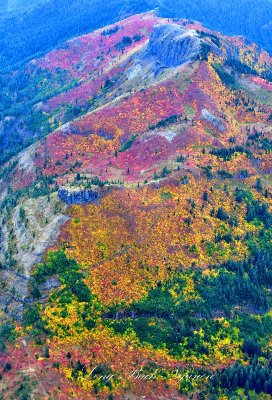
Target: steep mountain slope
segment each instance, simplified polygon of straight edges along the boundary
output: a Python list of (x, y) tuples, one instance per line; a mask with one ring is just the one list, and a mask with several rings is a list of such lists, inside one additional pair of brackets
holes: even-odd
[(2, 15), (0, 29), (1, 38), (0, 43), (1, 50), (0, 63), (0, 70), (7, 70), (22, 66), (28, 60), (51, 49), (60, 44), (65, 40), (77, 35), (99, 28), (133, 14), (137, 12), (147, 11), (150, 8), (145, 0), (111, 0), (106, 3), (102, 3), (98, 0), (49, 0), (37, 2), (37, 7), (29, 8), (26, 2), (21, 10), (20, 17), (15, 13), (12, 14)]
[[(272, 255), (271, 138), (272, 108), (271, 58), (266, 51), (240, 37), (228, 37), (190, 21), (158, 18), (154, 13), (143, 13), (71, 40), (26, 65), (16, 96), (19, 111), (16, 116), (7, 114), (3, 129), (7, 132), (17, 127), (22, 137), (27, 136), (30, 122), (36, 131), (35, 143), (8, 161), (3, 157), (0, 175), (1, 203), (0, 294), (2, 350), (0, 354), (0, 394), (4, 400), (12, 398), (55, 399), (166, 399), (181, 398), (210, 399), (253, 398), (268, 399), (272, 395), (271, 368), (271, 318)], [(25, 121), (19, 117), (24, 107), (32, 112)]]

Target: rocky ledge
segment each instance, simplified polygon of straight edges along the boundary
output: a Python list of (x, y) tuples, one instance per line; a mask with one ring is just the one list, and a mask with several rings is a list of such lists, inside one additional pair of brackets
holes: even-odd
[(165, 67), (176, 67), (190, 61), (195, 61), (201, 52), (201, 41), (195, 30), (187, 30), (176, 24), (167, 24), (165, 25), (155, 26), (151, 35), (146, 54), (147, 57), (155, 57), (158, 63)]
[(99, 192), (91, 189), (75, 190), (71, 190), (64, 188), (60, 188), (58, 192), (58, 195), (61, 200), (70, 205), (73, 204), (82, 204), (95, 202), (99, 199), (100, 195)]
[(226, 127), (224, 123), (219, 118), (212, 114), (209, 110), (205, 109), (203, 109), (202, 112), (202, 117), (207, 121), (210, 123), (217, 129), (221, 132), (222, 132), (226, 131)]

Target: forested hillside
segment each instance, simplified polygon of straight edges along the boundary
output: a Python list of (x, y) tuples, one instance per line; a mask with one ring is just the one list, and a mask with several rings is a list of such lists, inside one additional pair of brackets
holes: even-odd
[(32, 7), (38, 4), (47, 1), (45, 0), (2, 0), (0, 4), (0, 13), (6, 14), (9, 13), (16, 13), (22, 11), (28, 10)]

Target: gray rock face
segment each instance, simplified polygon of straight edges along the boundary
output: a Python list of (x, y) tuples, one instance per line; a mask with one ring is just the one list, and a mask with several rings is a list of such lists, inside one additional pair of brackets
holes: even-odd
[(209, 111), (207, 109), (203, 109), (202, 112), (202, 117), (209, 122), (217, 129), (221, 132), (223, 132), (227, 129), (226, 128), (224, 124), (220, 119), (215, 116)]
[(96, 191), (89, 189), (84, 190), (72, 191), (69, 190), (64, 188), (60, 188), (58, 192), (58, 195), (61, 200), (70, 205), (75, 204), (82, 204), (96, 202), (99, 198), (100, 197), (98, 191)]
[(55, 289), (60, 287), (61, 285), (60, 281), (56, 278), (55, 277), (52, 277), (48, 278), (41, 288), (43, 289), (41, 290), (45, 290), (48, 291), (54, 288)]
[(187, 30), (176, 24), (169, 24), (165, 25), (155, 26), (151, 35), (146, 55), (156, 57), (158, 63), (166, 67), (175, 67), (183, 64), (186, 62), (196, 60), (201, 51), (201, 39), (199, 38), (194, 30)]

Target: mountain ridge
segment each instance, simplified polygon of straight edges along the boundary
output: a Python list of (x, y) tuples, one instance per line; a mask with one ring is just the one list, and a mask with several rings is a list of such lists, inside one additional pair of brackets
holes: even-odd
[[(206, 0), (191, 4), (189, 1), (168, 2), (153, 0), (145, 0), (129, 2), (125, 0), (113, 0), (102, 6), (97, 1), (90, 4), (89, 0), (80, 1), (74, 0), (67, 2), (67, 0), (50, 0), (46, 2), (40, 2), (31, 13), (27, 12), (18, 19), (15, 15), (1, 18), (1, 48), (3, 49), (0, 61), (1, 70), (7, 70), (17, 68), (32, 58), (45, 53), (59, 44), (75, 35), (84, 33), (123, 19), (127, 16), (157, 8), (160, 16), (172, 18), (185, 18), (193, 20), (198, 20), (210, 28), (229, 34), (244, 35), (271, 52), (269, 29), (272, 11), (270, 2), (266, 0), (262, 1), (260, 7), (257, 0), (245, 0), (237, 7), (234, 1), (221, 3), (217, 0), (209, 0), (208, 6)], [(58, 25), (56, 10), (60, 16), (62, 23)], [(229, 19), (229, 24), (224, 23), (227, 15)]]

